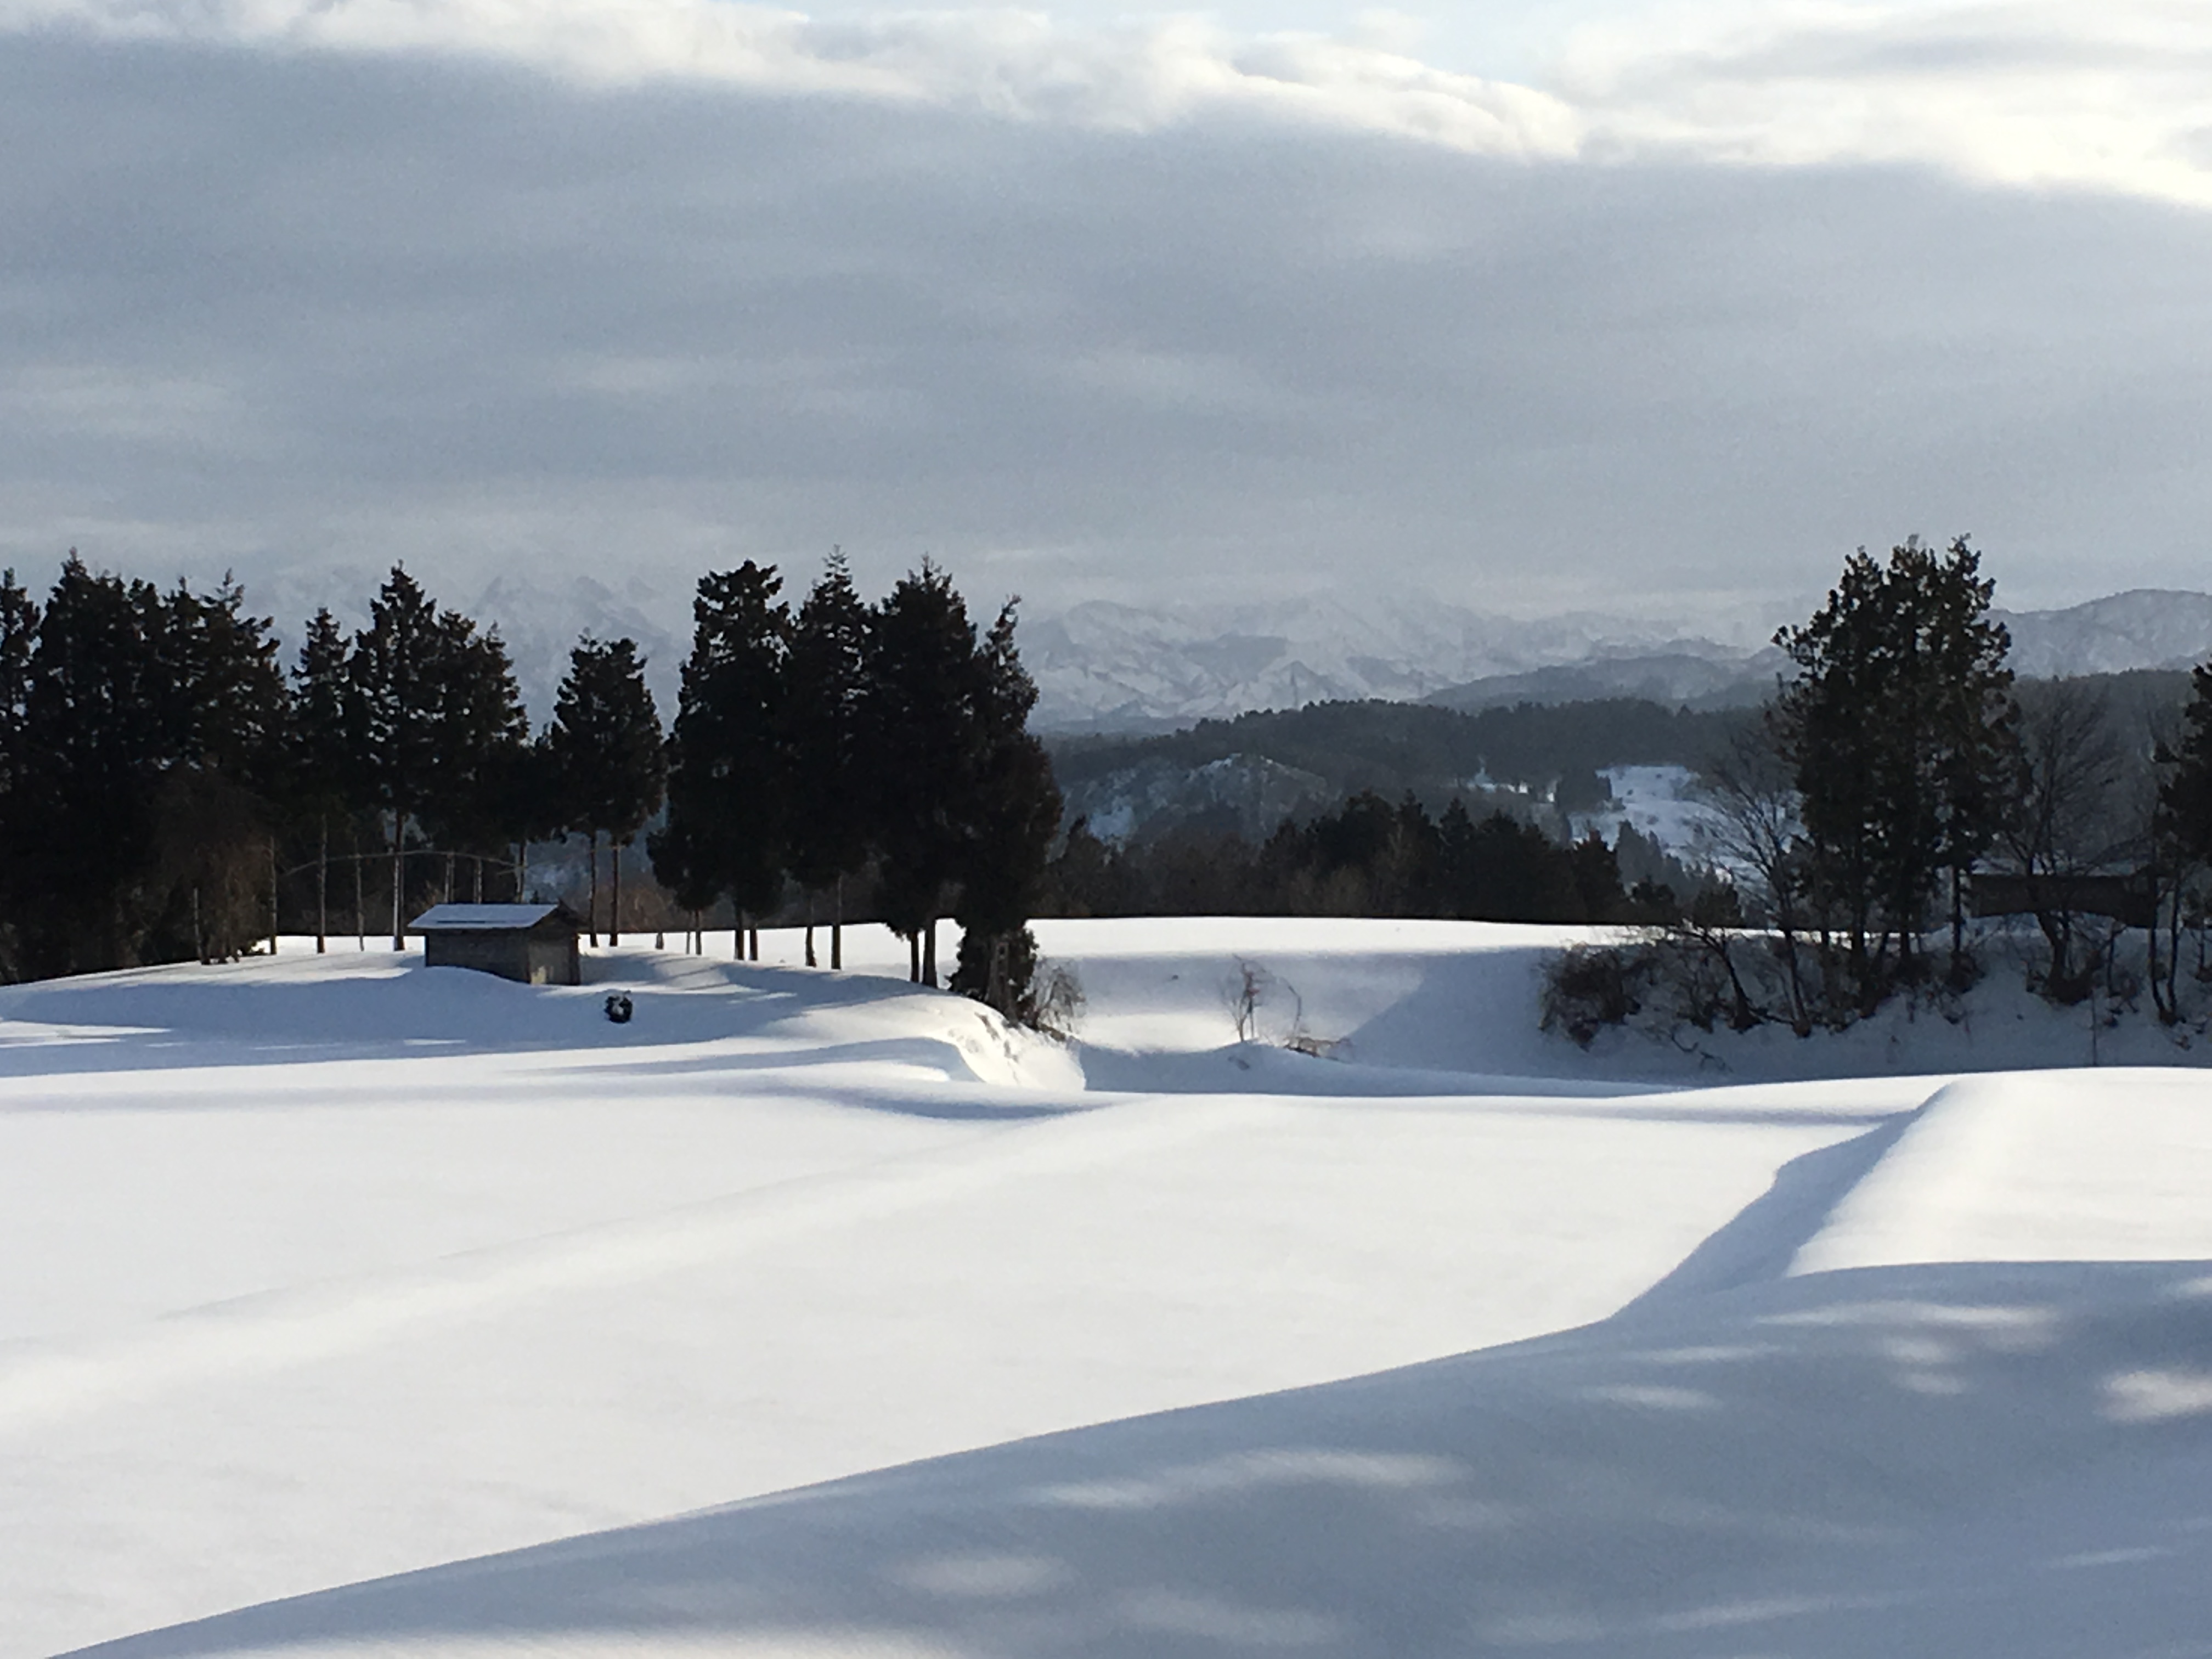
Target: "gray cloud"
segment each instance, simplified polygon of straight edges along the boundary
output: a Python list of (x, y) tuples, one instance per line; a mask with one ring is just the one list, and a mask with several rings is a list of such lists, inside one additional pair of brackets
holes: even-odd
[(1856, 543), (1973, 531), (2015, 604), (2046, 603), (2136, 583), (2198, 583), (2212, 491), (2197, 434), (2212, 378), (2212, 218), (2152, 203), (2080, 193), (1989, 191), (1908, 167), (1757, 168), (1528, 161), (1224, 113), (1147, 133), (1012, 120), (934, 106), (678, 83), (584, 88), (482, 63), (100, 42), (50, 33), (0, 44), (0, 547), (34, 568), (76, 541), (96, 559), (155, 573), (411, 562), (472, 586), (507, 568), (642, 579), (676, 597), (707, 562), (753, 555), (811, 567), (833, 541), (852, 548), (871, 581), (933, 551), (981, 592), (1215, 595), (1338, 579), (1419, 581), (1481, 605), (1692, 610), (1710, 597), (1815, 588)]

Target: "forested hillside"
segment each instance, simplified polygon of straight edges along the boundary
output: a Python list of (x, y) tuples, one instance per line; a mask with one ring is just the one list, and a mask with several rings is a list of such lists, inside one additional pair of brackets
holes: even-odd
[(1366, 790), (1387, 795), (1446, 796), (1478, 779), (1510, 787), (1546, 790), (1561, 778), (1619, 764), (1698, 764), (1758, 718), (1756, 710), (1686, 711), (1636, 698), (1491, 708), (1471, 714), (1437, 707), (1376, 701), (1314, 704), (1299, 709), (1249, 714), (1231, 720), (1208, 720), (1175, 734), (1142, 738), (1073, 737), (1047, 740), (1062, 789), (1070, 792), (1118, 772), (1161, 762), (1191, 769), (1237, 757), (1257, 757), (1318, 777), (1339, 799)]

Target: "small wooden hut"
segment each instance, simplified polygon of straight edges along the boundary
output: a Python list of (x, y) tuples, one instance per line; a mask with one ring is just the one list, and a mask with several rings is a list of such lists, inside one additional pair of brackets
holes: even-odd
[(581, 981), (579, 943), (581, 920), (561, 903), (495, 904), (447, 903), (432, 907), (413, 921), (410, 930), (423, 937), (425, 965), (466, 967), (527, 984), (577, 985)]

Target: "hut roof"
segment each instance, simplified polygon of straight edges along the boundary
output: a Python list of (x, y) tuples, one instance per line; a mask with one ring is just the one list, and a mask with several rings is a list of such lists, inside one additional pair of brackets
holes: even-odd
[(410, 923), (411, 930), (421, 933), (494, 932), (529, 931), (556, 915), (573, 921), (562, 906), (557, 903), (511, 904), (442, 903), (428, 908)]

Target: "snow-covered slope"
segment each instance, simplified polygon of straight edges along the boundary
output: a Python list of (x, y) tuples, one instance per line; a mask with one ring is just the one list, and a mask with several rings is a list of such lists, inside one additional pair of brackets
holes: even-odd
[[(1023, 628), (1024, 658), (1040, 685), (1038, 722), (1047, 729), (1139, 729), (1334, 700), (1415, 700), (1470, 681), (1599, 659), (1666, 652), (1730, 665), (1740, 663), (1772, 627), (1764, 617), (1706, 619), (1700, 623), (1587, 614), (1522, 619), (1478, 611), (1424, 592), (1341, 589), (1243, 605), (1133, 606), (1096, 601), (1030, 616)], [(1722, 642), (1700, 636), (1717, 630), (1729, 635)]]
[[(1994, 1066), (2087, 1056), (2081, 1032), (1996, 999), (1962, 1027), (1921, 1015), (1832, 1046), (1753, 1042), (1706, 1057), (1648, 1042), (1588, 1054), (1534, 1030), (1534, 968), (1562, 933), (1469, 924), (1261, 919), (1046, 924), (1045, 949), (1079, 970), (1091, 1005), (1072, 1053), (896, 980), (790, 967), (797, 939), (771, 934), (762, 966), (629, 949), (589, 957), (593, 985), (532, 991), (372, 951), (0, 990), (0, 1654), (24, 1658), (108, 1638), (132, 1656), (926, 1656), (1561, 1653), (2022, 1656), (2185, 1650), (2212, 1623), (2202, 1483), (2212, 1471), (2212, 1087), (2187, 1071), (1999, 1073)], [(1263, 1044), (1237, 1043), (1224, 994), (1256, 970)], [(895, 940), (854, 929), (848, 960), (880, 971), (903, 961)], [(607, 987), (630, 988), (637, 1017), (617, 1028), (597, 1013)], [(1784, 1081), (1814, 1054), (1859, 1079)], [(1340, 1060), (1272, 1046), (1296, 1029)]]
[(2148, 668), (2185, 669), (2212, 659), (2212, 594), (2140, 588), (2057, 610), (1996, 613), (2012, 635), (2011, 665), (2022, 676), (2061, 677)]

